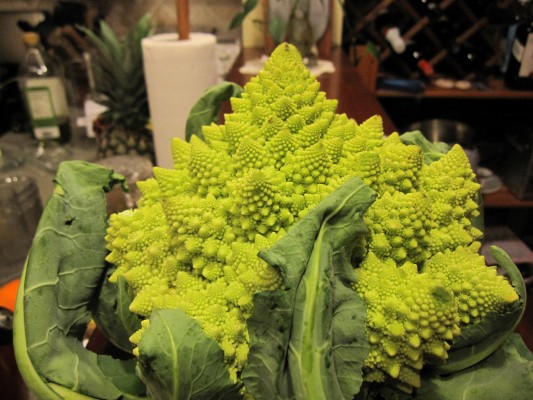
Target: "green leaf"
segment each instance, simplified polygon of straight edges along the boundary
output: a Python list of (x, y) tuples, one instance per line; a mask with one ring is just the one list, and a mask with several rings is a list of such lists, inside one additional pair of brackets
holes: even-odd
[(255, 400), (278, 398), (283, 399), (351, 399), (358, 392), (362, 382), (362, 364), (368, 353), (368, 346), (365, 330), (365, 309), (363, 301), (351, 287), (356, 278), (350, 260), (357, 237), (368, 232), (362, 217), (377, 195), (358, 178), (353, 178), (331, 194), (288, 231), (286, 235), (267, 251), (260, 252), (259, 256), (279, 270), (283, 278), (284, 290), (260, 293), (254, 297), (254, 311), (248, 322), (251, 346), (248, 363), (242, 374), (243, 381)]
[(52, 399), (61, 398), (58, 392), (64, 391), (101, 399), (116, 399), (125, 394), (114, 383), (114, 371), (123, 370), (123, 361), (110, 359), (104, 363), (113, 363), (115, 367), (104, 373), (98, 365), (108, 356), (100, 356), (84, 348), (81, 341), (91, 317), (90, 309), (103, 277), (104, 270), (106, 218), (105, 191), (109, 191), (114, 184), (123, 182), (124, 178), (103, 167), (79, 161), (61, 163), (55, 178), (56, 187), (43, 212), (22, 276), (16, 307), (14, 326), (14, 347), (20, 371), (29, 388), (41, 399)]
[(460, 336), (454, 340), (446, 364), (433, 368), (435, 372), (442, 375), (456, 372), (472, 366), (488, 357), (501, 346), (514, 331), (522, 318), (525, 307), (527, 294), (524, 282), (519, 269), (502, 249), (492, 245), (491, 252), (493, 257), (509, 277), (513, 286), (521, 298), (505, 314), (492, 313), (483, 318), (481, 322), (463, 329)]
[(197, 322), (178, 309), (170, 310), (156, 310), (152, 312), (149, 327), (144, 331), (139, 344), (138, 372), (148, 388), (148, 392), (154, 399), (161, 400), (189, 400), (212, 399), (231, 400), (241, 398), (239, 394), (240, 386), (230, 381), (228, 368), (224, 362), (224, 355), (217, 342), (208, 337)]
[(100, 28), (102, 40), (106, 43), (106, 46), (110, 51), (111, 56), (113, 57), (113, 61), (118, 64), (123, 60), (124, 54), (124, 50), (122, 45), (111, 28), (103, 19), (100, 23)]
[(271, 36), (275, 43), (279, 44), (283, 41), (286, 35), (287, 25), (285, 20), (281, 18), (270, 18), (268, 22), (268, 29)]
[(189, 141), (194, 134), (203, 140), (202, 127), (218, 121), (218, 114), (223, 103), (233, 97), (239, 97), (244, 89), (240, 86), (231, 82), (223, 82), (214, 86), (207, 90), (193, 106), (188, 116), (185, 131), (185, 141)]
[(132, 297), (128, 290), (127, 284), (122, 276), (119, 276), (117, 284), (109, 283), (109, 277), (114, 270), (108, 268), (102, 283), (93, 316), (97, 325), (109, 341), (122, 350), (128, 352), (132, 353), (132, 345), (128, 338), (141, 327), (140, 321), (138, 316), (129, 310), (129, 306), (132, 300)]
[(480, 363), (472, 367), (445, 377), (434, 375), (427, 376), (423, 380), (421, 388), (415, 398), (419, 400), (454, 400), (458, 399), (469, 400), (500, 400), (504, 399), (523, 400), (531, 399), (533, 391), (533, 355), (527, 348), (518, 334), (513, 334), (497, 351)]
[(444, 142), (440, 142), (434, 143), (430, 141), (419, 131), (413, 131), (409, 132), (406, 132), (399, 136), (403, 144), (410, 145), (415, 145), (419, 146), (422, 150), (424, 155), (424, 163), (428, 165), (435, 161), (439, 159), (444, 155), (450, 150), (450, 146)]
[(234, 29), (242, 25), (242, 23), (245, 17), (257, 6), (258, 2), (258, 0), (245, 0), (243, 3), (242, 10), (238, 13), (235, 15), (230, 24), (229, 29)]
[(125, 394), (131, 397), (143, 396), (146, 392), (146, 387), (142, 381), (136, 376), (136, 368), (137, 362), (136, 358), (128, 359), (118, 364), (112, 357), (98, 357), (98, 365), (104, 374), (111, 378), (115, 386)]

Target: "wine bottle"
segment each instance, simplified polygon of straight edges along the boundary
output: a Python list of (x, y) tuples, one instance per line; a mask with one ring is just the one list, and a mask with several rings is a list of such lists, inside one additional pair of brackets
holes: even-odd
[(442, 46), (447, 47), (453, 44), (457, 35), (457, 33), (453, 24), (449, 19), (447, 15), (442, 15), (437, 19), (430, 23), (429, 27), (438, 39)]
[(401, 35), (402, 17), (392, 6), (378, 14), (374, 21), (375, 30), (382, 35), (391, 47), (394, 52), (400, 54), (405, 51), (405, 42)]
[(456, 44), (451, 48), (451, 55), (456, 63), (461, 67), (460, 74), (457, 78), (462, 79), (471, 79), (480, 77), (484, 75), (485, 67), (484, 58), (481, 53), (481, 49), (479, 47), (473, 46), (468, 42)]
[(518, 89), (533, 90), (533, 21), (529, 21), (518, 26), (516, 30), (516, 34), (512, 43), (511, 53), (505, 74), (505, 83), (509, 88)]
[(23, 40), (28, 49), (20, 66), (18, 74), (19, 82), (31, 122), (34, 136), (38, 141), (53, 141), (61, 143), (69, 142), (70, 136), (70, 125), (68, 101), (65, 83), (59, 69), (47, 55), (40, 43), (39, 35), (34, 32), (26, 32), (23, 36)]
[[(508, 88), (522, 90), (533, 90), (533, 17), (530, 12), (527, 18), (517, 23), (510, 43), (510, 52), (504, 76), (504, 82)], [(531, 7), (531, 2), (527, 0), (522, 0), (523, 5)]]
[(459, 36), (469, 29), (472, 25), (472, 21), (468, 18), (464, 11), (461, 7), (458, 1), (454, 1), (443, 11), (443, 15), (447, 16), (447, 19), (451, 25), (451, 30), (455, 36)]
[(438, 1), (430, 0), (419, 0), (411, 2), (410, 3), (421, 17), (428, 17), (429, 21), (437, 20), (441, 17), (442, 13)]
[(423, 78), (431, 78), (434, 74), (434, 70), (432, 65), (428, 59), (428, 52), (421, 48), (417, 43), (411, 41), (406, 43), (406, 48), (405, 52), (401, 55), (402, 59), (411, 69), (414, 73), (418, 73)]

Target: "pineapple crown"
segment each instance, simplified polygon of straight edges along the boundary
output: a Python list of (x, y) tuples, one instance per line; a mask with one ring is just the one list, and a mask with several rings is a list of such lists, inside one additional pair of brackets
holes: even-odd
[(130, 131), (143, 130), (149, 121), (149, 108), (143, 66), (141, 40), (154, 32), (150, 14), (146, 14), (137, 22), (124, 39), (120, 40), (108, 24), (104, 21), (100, 21), (99, 28), (99, 34), (87, 29), (82, 29), (95, 47), (95, 52), (91, 58), (91, 66), (94, 77), (94, 87), (95, 101), (108, 109), (102, 114), (106, 122), (115, 127)]

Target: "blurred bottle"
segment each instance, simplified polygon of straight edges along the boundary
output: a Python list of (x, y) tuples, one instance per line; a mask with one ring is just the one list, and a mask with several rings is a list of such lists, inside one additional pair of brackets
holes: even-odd
[(460, 2), (454, 0), (448, 7), (443, 10), (442, 15), (445, 16), (451, 25), (451, 30), (454, 36), (458, 36), (462, 34), (466, 31), (472, 26), (473, 22), (469, 19), (464, 10), (461, 6)]
[(506, 86), (512, 89), (533, 90), (533, 21), (532, 4), (530, 0), (519, 0), (520, 6), (516, 15), (517, 23), (512, 25), (509, 30), (508, 41), (508, 54), (507, 63), (505, 67), (504, 79)]
[(436, 20), (440, 18), (442, 14), (438, 1), (430, 0), (419, 0), (410, 2), (414, 8), (421, 17), (428, 17), (430, 22)]
[(423, 48), (416, 42), (411, 41), (406, 44), (406, 48), (405, 52), (401, 56), (402, 60), (408, 65), (413, 72), (417, 72), (422, 78), (431, 78), (434, 74), (433, 66), (429, 61), (429, 52)]
[(69, 116), (69, 106), (65, 83), (59, 68), (55, 65), (41, 45), (39, 35), (34, 32), (26, 32), (23, 36), (23, 40), (28, 49), (19, 69), (18, 78), (31, 122), (35, 138), (42, 143), (51, 141), (65, 143), (69, 141), (71, 134), (71, 128)]
[(401, 33), (402, 21), (402, 16), (394, 7), (390, 6), (389, 8), (384, 10), (378, 14), (374, 21), (375, 30), (382, 35), (395, 53), (400, 54), (405, 51), (405, 45), (406, 45)]
[(434, 33), (440, 42), (442, 46), (448, 46), (454, 43), (457, 33), (453, 24), (449, 19), (447, 15), (443, 14), (437, 19), (433, 21), (429, 24), (429, 27)]
[(486, 74), (485, 60), (486, 58), (482, 52), (483, 49), (479, 46), (475, 46), (469, 42), (467, 42), (460, 44), (456, 44), (452, 47), (450, 52), (451, 56), (455, 62), (460, 68), (457, 78), (470, 80), (483, 78)]

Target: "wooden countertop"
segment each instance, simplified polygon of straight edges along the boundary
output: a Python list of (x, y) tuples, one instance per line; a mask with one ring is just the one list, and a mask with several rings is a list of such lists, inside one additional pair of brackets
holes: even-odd
[[(317, 78), (321, 85), (321, 90), (324, 91), (329, 99), (337, 99), (339, 103), (337, 110), (338, 113), (343, 113), (361, 123), (368, 118), (377, 114), (382, 116), (385, 134), (389, 134), (396, 131), (396, 127), (377, 99), (375, 95), (367, 90), (364, 86), (359, 77), (354, 66), (352, 66), (340, 48), (332, 48), (330, 59), (333, 63), (335, 67), (335, 72), (322, 74)], [(241, 52), (227, 76), (225, 80), (244, 86), (253, 75), (244, 75), (239, 72), (239, 68), (245, 64), (245, 62), (259, 58), (264, 54), (261, 49), (253, 48), (244, 48)], [(228, 108), (226, 112), (230, 112)]]

